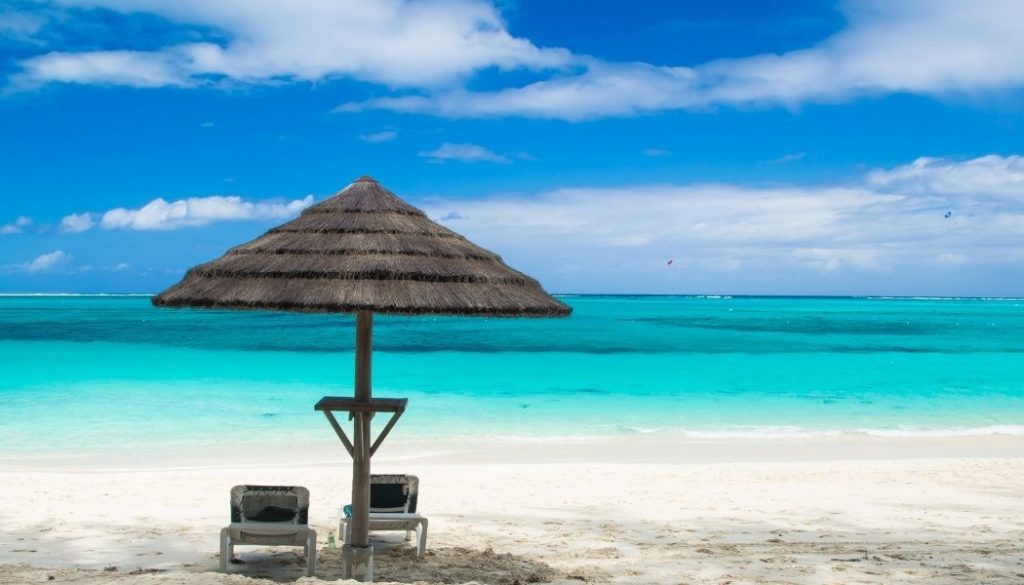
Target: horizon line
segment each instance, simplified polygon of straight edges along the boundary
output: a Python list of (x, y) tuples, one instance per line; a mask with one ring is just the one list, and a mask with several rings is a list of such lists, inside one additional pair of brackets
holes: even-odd
[[(986, 295), (905, 295), (871, 294), (763, 294), (749, 293), (741, 294), (719, 293), (549, 293), (556, 297), (670, 297), (714, 300), (765, 298), (788, 299), (854, 299), (877, 300), (979, 300), (1002, 301), (1024, 301), (1024, 296)], [(66, 292), (0, 292), (0, 298), (27, 298), (64, 297), (68, 298), (81, 297), (152, 297), (159, 293), (143, 292), (106, 292), (88, 293)]]

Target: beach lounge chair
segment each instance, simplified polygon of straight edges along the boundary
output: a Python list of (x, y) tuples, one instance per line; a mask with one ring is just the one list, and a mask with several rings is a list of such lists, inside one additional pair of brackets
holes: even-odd
[[(370, 478), (370, 494), (369, 527), (370, 531), (388, 531), (405, 530), (405, 541), (410, 541), (411, 531), (415, 531), (417, 536), (417, 557), (422, 559), (426, 545), (428, 520), (416, 512), (418, 496), (418, 478), (412, 475), (396, 474), (372, 474)], [(350, 536), (347, 531), (350, 525), (352, 510), (351, 505), (346, 505), (339, 512), (339, 536), (347, 542)]]
[(220, 555), (220, 569), (227, 573), (229, 563), (234, 559), (234, 545), (276, 545), (303, 546), (306, 558), (306, 575), (313, 576), (316, 565), (316, 532), (308, 526), (309, 492), (305, 487), (239, 485), (231, 489), (231, 524), (221, 530)]

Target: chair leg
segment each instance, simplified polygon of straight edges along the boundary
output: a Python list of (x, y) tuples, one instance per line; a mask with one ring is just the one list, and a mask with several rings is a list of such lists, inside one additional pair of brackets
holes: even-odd
[(231, 559), (233, 547), (230, 542), (230, 532), (228, 528), (222, 528), (220, 535), (220, 570), (227, 573), (229, 564)]
[(310, 529), (307, 536), (307, 540), (305, 548), (306, 558), (307, 563), (306, 572), (307, 576), (314, 576), (316, 568), (317, 544), (317, 538), (315, 530)]
[(428, 524), (427, 518), (422, 518), (420, 524), (417, 529), (417, 558), (423, 558), (425, 552), (427, 536)]
[(404, 540), (408, 543), (411, 539), (411, 532), (410, 530), (406, 530), (405, 532), (405, 536)]

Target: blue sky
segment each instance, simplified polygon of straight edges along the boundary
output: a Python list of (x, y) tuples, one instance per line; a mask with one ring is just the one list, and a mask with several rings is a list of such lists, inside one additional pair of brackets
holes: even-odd
[(0, 291), (153, 292), (174, 283), (189, 268), (265, 231), (366, 173), (557, 292), (1024, 296), (1024, 65), (1023, 4), (1015, 1), (739, 2), (401, 0), (288, 2), (284, 0), (66, 0), (50, 2), (0, 1)]

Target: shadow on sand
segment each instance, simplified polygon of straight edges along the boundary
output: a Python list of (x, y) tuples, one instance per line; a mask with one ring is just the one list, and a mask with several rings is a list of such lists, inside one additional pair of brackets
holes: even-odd
[[(592, 581), (581, 575), (568, 576), (541, 561), (516, 554), (495, 552), (491, 548), (479, 549), (460, 547), (429, 547), (422, 559), (416, 559), (415, 548), (407, 545), (398, 540), (375, 540), (374, 579), (379, 582), (413, 583), (422, 582), (454, 584), (474, 581), (491, 585), (512, 585), (541, 584), (568, 578), (581, 582)], [(235, 556), (242, 562), (233, 564), (230, 572), (277, 582), (292, 582), (304, 575), (305, 562), (299, 548), (267, 548), (247, 550), (239, 546)], [(318, 551), (316, 578), (335, 581), (342, 578), (341, 550), (321, 547)]]

